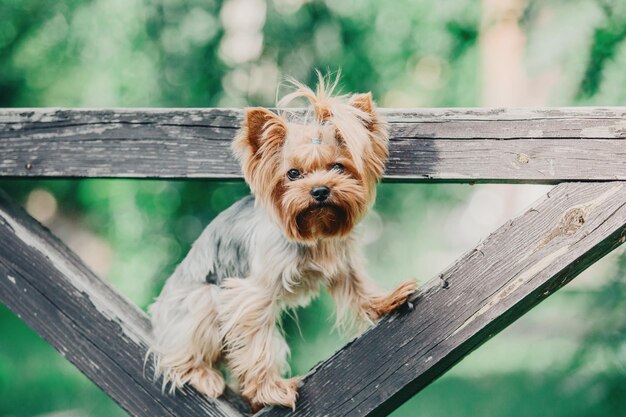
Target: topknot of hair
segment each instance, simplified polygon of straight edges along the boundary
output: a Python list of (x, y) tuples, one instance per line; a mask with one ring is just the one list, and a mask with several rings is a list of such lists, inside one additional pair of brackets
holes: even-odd
[(284, 111), (285, 107), (298, 98), (303, 98), (309, 101), (311, 107), (304, 116), (305, 124), (312, 119), (318, 124), (331, 123), (336, 127), (353, 159), (359, 172), (363, 172), (364, 167), (363, 156), (369, 151), (368, 147), (370, 146), (368, 126), (372, 121), (372, 115), (350, 104), (350, 94), (335, 94), (340, 77), (340, 72), (333, 78), (329, 75), (325, 77), (317, 70), (318, 83), (315, 91), (294, 79), (287, 80), (296, 90), (284, 96), (277, 105), (281, 112), (281, 116), (286, 119), (294, 119), (295, 115)]

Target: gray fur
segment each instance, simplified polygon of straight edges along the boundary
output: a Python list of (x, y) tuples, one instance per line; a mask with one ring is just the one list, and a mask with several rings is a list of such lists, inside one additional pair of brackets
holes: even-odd
[(250, 275), (250, 266), (253, 261), (252, 255), (258, 256), (258, 252), (265, 252), (258, 247), (270, 245), (281, 247), (294, 255), (298, 252), (298, 245), (287, 240), (279, 226), (269, 216), (263, 208), (255, 206), (255, 196), (247, 196), (238, 201), (217, 216), (205, 229), (200, 236), (194, 243), (189, 254), (177, 268), (171, 279), (181, 282), (191, 280), (196, 281), (200, 279), (207, 283), (218, 285), (226, 278), (233, 277), (245, 278)]

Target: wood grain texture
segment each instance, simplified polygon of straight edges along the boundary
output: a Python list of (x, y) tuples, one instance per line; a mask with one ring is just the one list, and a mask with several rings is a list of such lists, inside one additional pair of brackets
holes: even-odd
[[(390, 156), (386, 176), (386, 180), (407, 181), (556, 183), (566, 181), (599, 181), (626, 180), (626, 108), (556, 108), (552, 109), (381, 109), (389, 122), (391, 134)], [(0, 109), (0, 177), (99, 177), (241, 179), (240, 168), (230, 154), (229, 145), (242, 120), (242, 111), (234, 109), (122, 109), (100, 110), (72, 109)]]
[(598, 183), (565, 183), (557, 186), (525, 213), (497, 230), (443, 273), (448, 288), (441, 287), (439, 278), (432, 279), (412, 302), (414, 309), (406, 307), (388, 317), (315, 368), (304, 380), (295, 412), (282, 408), (264, 409), (256, 417), (385, 416), (442, 374), (471, 351), (521, 316), (626, 239), (626, 182)]
[(186, 417), (210, 416), (215, 417), (237, 417), (243, 415), (227, 402), (210, 400), (189, 388), (175, 396), (162, 393), (160, 382), (152, 382), (153, 369), (151, 361), (144, 362), (150, 337), (150, 324), (145, 314), (113, 290), (84, 266), (70, 250), (34, 220), (8, 202), (6, 196), (0, 195), (0, 300), (133, 416), (153, 417), (157, 416)]

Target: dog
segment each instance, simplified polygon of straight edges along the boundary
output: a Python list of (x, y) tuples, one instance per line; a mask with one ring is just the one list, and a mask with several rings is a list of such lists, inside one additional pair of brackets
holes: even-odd
[(225, 362), (243, 395), (255, 411), (269, 404), (295, 408), (299, 377), (287, 378), (289, 349), (280, 328), (280, 314), (287, 309), (305, 305), (325, 286), (337, 305), (336, 325), (345, 328), (370, 324), (403, 304), (416, 289), (416, 281), (407, 281), (388, 294), (379, 289), (367, 276), (354, 229), (374, 202), (377, 184), (383, 175), (388, 154), (388, 131), (386, 123), (377, 111), (371, 94), (334, 95), (339, 76), (332, 80), (319, 74), (316, 91), (293, 80), (294, 90), (277, 104), (281, 109), (297, 98), (307, 99), (312, 105), (305, 114), (283, 111), (278, 114), (264, 108), (246, 108), (243, 125), (232, 144), (234, 154), (241, 164), (245, 179), (253, 195), (242, 199), (217, 216), (201, 234), (149, 309), (153, 325), (155, 370), (172, 392), (188, 383), (213, 399), (225, 390), (225, 380), (217, 366)]

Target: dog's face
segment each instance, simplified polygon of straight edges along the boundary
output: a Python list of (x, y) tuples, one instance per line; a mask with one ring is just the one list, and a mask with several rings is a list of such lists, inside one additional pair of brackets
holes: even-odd
[(264, 108), (254, 108), (246, 110), (245, 123), (232, 147), (241, 161), (245, 178), (260, 204), (274, 214), (289, 239), (302, 242), (310, 242), (322, 238), (346, 236), (363, 216), (374, 199), (376, 183), (382, 176), (387, 155), (388, 132), (375, 110), (370, 93), (344, 97), (345, 102), (331, 101), (329, 106), (314, 106), (317, 115), (312, 123), (300, 123), (289, 121)]

